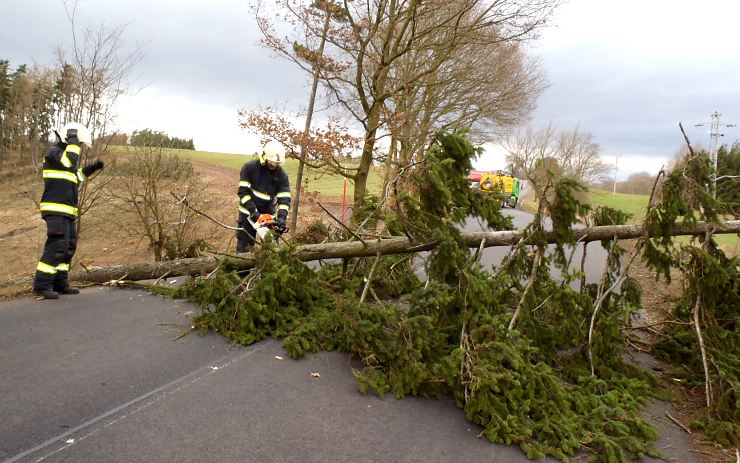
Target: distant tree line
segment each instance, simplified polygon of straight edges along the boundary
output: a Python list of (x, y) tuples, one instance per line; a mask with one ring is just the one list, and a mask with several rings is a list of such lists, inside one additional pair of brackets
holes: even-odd
[[(39, 165), (45, 148), (53, 138), (53, 130), (71, 121), (81, 122), (89, 128), (93, 135), (96, 156), (105, 151), (111, 137), (112, 108), (121, 92), (121, 81), (130, 63), (107, 66), (87, 57), (97, 51), (102, 55), (109, 43), (100, 38), (101, 43), (94, 43), (76, 54), (72, 65), (60, 53), (59, 64), (49, 68), (31, 67), (23, 64), (13, 67), (9, 60), (0, 60), (0, 171), (20, 166)], [(120, 32), (116, 31), (108, 37), (117, 38)]]
[(110, 102), (118, 95), (114, 92), (105, 100), (90, 91), (95, 88), (96, 82), (90, 82), (90, 76), (78, 69), (83, 66), (64, 63), (45, 69), (24, 64), (13, 66), (9, 60), (0, 60), (0, 171), (22, 166), (38, 166), (46, 147), (53, 138), (53, 130), (71, 121), (78, 121), (88, 126), (102, 149), (109, 144), (116, 145), (132, 144), (140, 146), (154, 146), (195, 150), (193, 139), (182, 139), (149, 129), (134, 132), (130, 138), (126, 134), (110, 133), (109, 120)]
[[(627, 179), (616, 182), (616, 192), (619, 193), (641, 195), (649, 195), (653, 188), (655, 181), (656, 173), (652, 173), (641, 171), (629, 175)], [(604, 178), (598, 183), (593, 185), (595, 188), (604, 190), (611, 191), (615, 188), (614, 179)]]
[(193, 139), (187, 139), (175, 137), (171, 137), (164, 132), (156, 131), (147, 128), (142, 130), (135, 130), (131, 136), (130, 144), (134, 146), (156, 147), (195, 150)]
[(115, 133), (102, 136), (96, 139), (97, 142), (105, 145), (118, 146), (122, 146), (129, 145), (130, 141), (130, 136), (125, 133)]
[[(40, 144), (47, 141), (52, 132), (52, 128), (61, 121), (69, 100), (72, 96), (70, 90), (72, 77), (66, 68), (51, 70), (30, 69), (24, 64), (13, 69), (8, 60), (0, 60), (0, 170), (18, 163), (34, 163), (38, 160)], [(23, 157), (19, 153), (26, 153)]]

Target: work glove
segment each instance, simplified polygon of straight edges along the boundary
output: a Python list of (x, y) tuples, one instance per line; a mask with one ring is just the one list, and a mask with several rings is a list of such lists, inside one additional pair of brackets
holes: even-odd
[(100, 170), (104, 168), (104, 162), (102, 159), (98, 158), (93, 164), (96, 170)]
[(282, 216), (278, 218), (277, 223), (277, 224), (274, 229), (278, 234), (282, 234), (286, 232), (287, 230), (286, 222), (286, 218)]
[(253, 210), (255, 211), (250, 212), (249, 218), (251, 222), (255, 224), (257, 223), (260, 216), (259, 212), (257, 210)]

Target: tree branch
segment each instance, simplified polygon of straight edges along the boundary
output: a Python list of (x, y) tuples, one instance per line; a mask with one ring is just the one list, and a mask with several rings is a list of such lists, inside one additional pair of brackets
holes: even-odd
[[(159, 262), (119, 265), (107, 267), (92, 267), (84, 271), (76, 270), (70, 273), (70, 280), (100, 283), (119, 278), (127, 273), (131, 280), (154, 279), (170, 270), (170, 276), (195, 275), (209, 273), (226, 259), (212, 256)], [(382, 255), (391, 254), (405, 254), (418, 251), (426, 251), (435, 248), (440, 242), (432, 241), (421, 244), (413, 243), (406, 237), (393, 237), (364, 244), (356, 241), (301, 245), (295, 248), (293, 256), (302, 261), (309, 261), (322, 259), (375, 256), (379, 251)], [(573, 241), (584, 235), (583, 242), (598, 241), (616, 236), (620, 239), (638, 238), (645, 235), (642, 227), (631, 225), (615, 225), (576, 229), (572, 231)], [(517, 244), (524, 233), (523, 231), (496, 231), (488, 232), (462, 233), (461, 237), (469, 248), (479, 248), (482, 238), (486, 240), (485, 247), (510, 246)], [(706, 233), (707, 223), (701, 222), (694, 227), (680, 223), (674, 224), (672, 232), (673, 236), (688, 235), (698, 235)], [(733, 234), (740, 233), (740, 220), (719, 223), (714, 234)], [(250, 253), (242, 253), (238, 261), (232, 262), (236, 268), (245, 269), (254, 267), (254, 255)], [(553, 232), (546, 232), (543, 239), (554, 244), (557, 240)], [(0, 283), (0, 287), (16, 284), (25, 284), (31, 279)]]

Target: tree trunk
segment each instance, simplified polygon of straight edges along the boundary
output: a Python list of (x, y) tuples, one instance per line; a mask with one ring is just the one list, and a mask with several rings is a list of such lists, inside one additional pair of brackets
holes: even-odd
[[(217, 268), (227, 257), (219, 256), (204, 257), (138, 264), (119, 265), (71, 272), (70, 279), (82, 282), (101, 283), (116, 279), (139, 280), (188, 275), (196, 275), (208, 273)], [(395, 237), (373, 241), (366, 240), (364, 244), (358, 241), (302, 245), (296, 248), (294, 256), (303, 261), (337, 258), (364, 257), (392, 254), (400, 254), (432, 250), (439, 242), (412, 243), (405, 237)], [(575, 241), (588, 242), (615, 238), (630, 239), (642, 237), (645, 231), (638, 225), (615, 225), (576, 229), (572, 230), (572, 237)], [(472, 248), (478, 248), (484, 239), (483, 247), (507, 246), (516, 245), (522, 236), (523, 231), (494, 231), (484, 232), (463, 233), (462, 237), (467, 245)], [(705, 235), (707, 224), (702, 222), (694, 228), (676, 223), (673, 228), (673, 235)], [(242, 269), (252, 268), (256, 262), (252, 253), (245, 253), (231, 259), (234, 267)], [(740, 219), (723, 223), (713, 232), (717, 234), (731, 234), (740, 233)], [(546, 237), (549, 243), (555, 243), (555, 235), (551, 232), (547, 232)], [(11, 284), (23, 284), (22, 280), (0, 283), (2, 287)]]
[(368, 120), (368, 128), (364, 136), (364, 140), (362, 152), (355, 180), (353, 200), (353, 212), (351, 218), (351, 223), (355, 225), (358, 215), (356, 213), (361, 207), (366, 195), (369, 171), (374, 158), (374, 150), (379, 118), (379, 111), (374, 108)]
[[(306, 141), (310, 133), (319, 79), (319, 67), (320, 63), (313, 64), (313, 79), (305, 123), (303, 137), (300, 148), (300, 157), (296, 180), (295, 190), (292, 201), (292, 214), (290, 228), (293, 235), (297, 234), (298, 213), (299, 213), (301, 189), (306, 156)], [(318, 51), (319, 57), (323, 57), (327, 33), (330, 25), (331, 12), (327, 10), (325, 14), (325, 18), (320, 45)]]

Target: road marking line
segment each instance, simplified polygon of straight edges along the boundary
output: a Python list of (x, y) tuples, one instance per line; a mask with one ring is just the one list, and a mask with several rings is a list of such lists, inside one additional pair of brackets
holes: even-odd
[[(143, 401), (163, 391), (161, 395), (145, 403), (129, 413), (125, 414), (98, 428), (74, 440), (51, 452), (33, 461), (40, 462), (78, 443), (104, 429), (142, 410), (166, 397), (175, 393), (199, 381), (204, 378), (217, 372), (248, 356), (260, 351), (273, 344), (274, 340), (270, 339), (264, 345), (248, 350), (214, 369), (213, 365), (221, 362), (233, 355), (231, 351), (220, 358), (197, 370), (174, 380), (91, 419), (65, 432), (47, 440), (36, 446), (22, 452), (11, 458), (4, 460), (3, 463), (13, 463), (40, 451), (49, 446), (101, 421), (110, 416), (135, 404)], [(179, 383), (184, 383), (170, 392), (165, 390)]]

